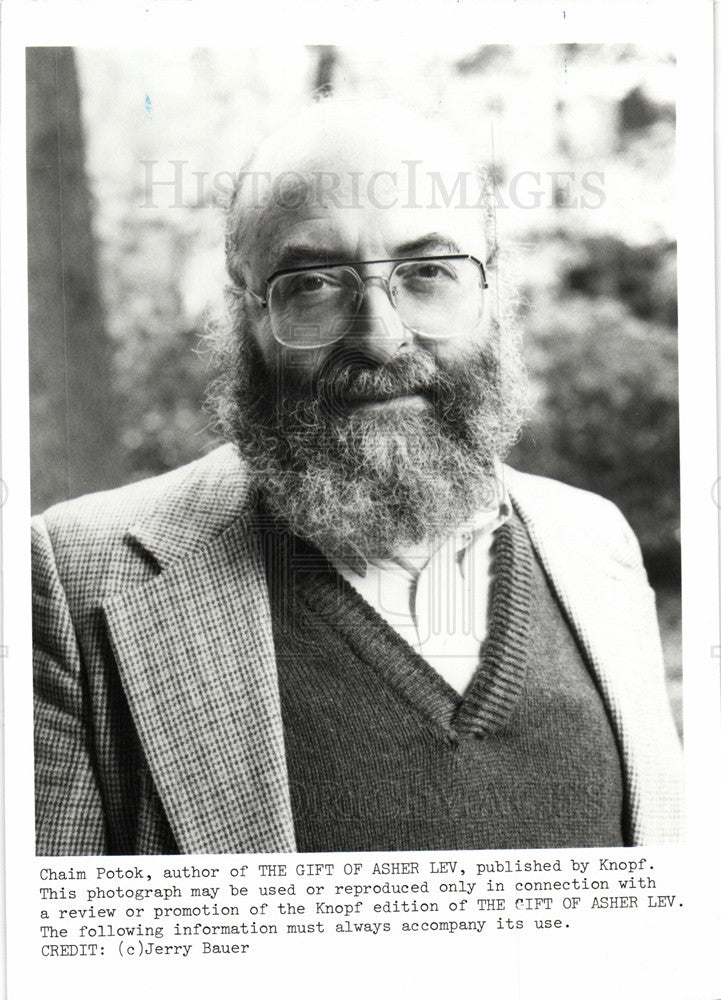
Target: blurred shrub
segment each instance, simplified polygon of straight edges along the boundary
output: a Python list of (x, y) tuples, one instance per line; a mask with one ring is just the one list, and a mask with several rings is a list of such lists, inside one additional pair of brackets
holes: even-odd
[(630, 246), (616, 236), (602, 235), (578, 240), (574, 249), (579, 261), (566, 269), (562, 279), (562, 293), (579, 292), (594, 299), (603, 297), (616, 298), (626, 306), (634, 316), (674, 328), (677, 322), (676, 265), (675, 244), (667, 240), (650, 245)]
[(139, 479), (172, 469), (197, 458), (213, 440), (201, 407), (207, 382), (207, 359), (197, 352), (203, 328), (203, 316), (191, 315), (183, 294), (189, 282), (186, 272), (203, 237), (201, 212), (178, 213), (179, 219), (174, 228), (164, 227), (136, 212), (130, 211), (117, 222), (114, 242), (103, 246), (103, 284), (105, 300), (108, 304), (110, 334), (114, 342), (114, 383), (119, 404), (118, 425), (124, 462), (123, 479)]
[(533, 417), (511, 459), (521, 467), (601, 494), (618, 503), (639, 537), (650, 574), (656, 580), (675, 580), (679, 572), (679, 448), (677, 392), (677, 346), (674, 328), (660, 321), (675, 315), (674, 283), (661, 281), (667, 298), (657, 297), (652, 290), (668, 270), (671, 247), (629, 249), (615, 242), (612, 254), (606, 241), (594, 240), (581, 245), (582, 264), (561, 269), (557, 288), (529, 290), (524, 326), (534, 400)]
[(145, 336), (136, 343), (134, 351), (123, 350), (117, 357), (117, 366), (120, 372), (119, 393), (122, 399), (121, 442), (128, 466), (127, 479), (139, 479), (172, 469), (196, 459), (203, 450), (218, 442), (208, 429), (208, 418), (203, 414), (202, 406), (207, 380), (205, 360), (197, 354), (200, 330), (180, 328), (165, 336)]
[(671, 102), (656, 102), (649, 97), (642, 86), (636, 86), (629, 91), (620, 103), (619, 110), (619, 132), (633, 132), (647, 128), (659, 121), (666, 121), (675, 122), (675, 108)]

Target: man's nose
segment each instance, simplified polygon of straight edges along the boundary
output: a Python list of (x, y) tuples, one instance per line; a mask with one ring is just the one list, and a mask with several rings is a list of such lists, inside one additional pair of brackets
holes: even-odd
[(358, 312), (352, 322), (346, 335), (347, 341), (372, 353), (382, 360), (387, 360), (399, 351), (413, 344), (414, 339), (412, 331), (405, 326), (391, 300), (387, 281), (379, 276), (371, 276), (364, 281), (363, 296)]

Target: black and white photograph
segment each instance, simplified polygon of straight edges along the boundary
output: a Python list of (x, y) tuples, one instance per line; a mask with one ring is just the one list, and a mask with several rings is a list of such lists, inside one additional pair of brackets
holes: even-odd
[[(628, 45), (471, 46), (464, 53), (412, 55), (403, 75), (370, 52), (329, 45), (243, 53), (196, 50), (183, 55), (43, 48), (27, 52), (32, 490), (40, 514), (34, 526), (37, 846), (39, 855), (593, 847), (674, 843), (682, 841), (679, 626), (680, 565), (675, 240), (672, 222), (675, 68), (673, 54)], [(216, 310), (216, 257), (225, 256), (225, 302)], [(649, 574), (656, 588), (666, 648), (664, 661)]]
[[(164, 962), (180, 1000), (217, 969), (216, 996), (235, 996), (228, 973), (248, 974), (249, 996), (286, 996), (295, 958), (303, 996), (327, 997), (335, 978), (303, 979), (315, 962), (365, 966), (346, 995), (438, 994), (443, 963), (487, 956), (493, 998), (567, 997), (596, 934), (610, 965), (585, 992), (601, 999), (631, 963), (633, 927), (645, 955), (616, 995), (640, 1000), (715, 1000), (703, 960), (721, 924), (721, 869), (710, 846), (720, 807), (717, 527), (719, 496), (714, 440), (712, 295), (694, 300), (714, 266), (709, 213), (701, 208), (710, 165), (699, 157), (698, 191), (689, 182), (691, 26), (673, 33), (670, 7), (655, 26), (637, 3), (625, 29), (612, 31), (598, 12), (569, 26), (581, 5), (544, 4), (554, 29), (531, 31), (530, 4), (489, 4), (500, 20), (484, 29), (479, 5), (422, 5), (434, 18), (405, 36), (397, 6), (360, 3), (341, 31), (284, 27), (214, 40), (188, 4), (146, 9), (148, 32), (50, 30), (33, 14), (5, 75), (25, 81), (22, 108), (13, 108), (23, 145), (3, 155), (25, 187), (23, 253), (3, 254), (3, 286), (26, 284), (23, 343), (2, 348), (25, 412), (9, 453), (8, 389), (4, 388), (3, 504), (8, 557), (5, 665), (22, 673), (6, 690), (6, 761), (23, 745), (23, 789), (11, 779), (7, 867), (22, 856), (28, 873), (8, 875), (11, 902), (28, 879), (20, 920), (39, 959), (35, 984), (58, 982), (58, 996), (96, 996), (102, 968), (114, 969), (112, 990), (160, 988)], [(675, 952), (684, 924), (695, 929), (686, 958)], [(547, 970), (567, 955), (562, 982)], [(446, 985), (465, 988), (460, 965)], [(688, 252), (694, 216), (699, 250)]]

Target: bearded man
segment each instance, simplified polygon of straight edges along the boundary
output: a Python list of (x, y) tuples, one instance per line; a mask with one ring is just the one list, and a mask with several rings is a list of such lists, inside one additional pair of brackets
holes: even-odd
[(326, 101), (265, 142), (237, 183), (227, 221), (228, 312), (213, 333), (219, 373), (210, 396), (227, 443), (195, 464), (157, 479), (58, 506), (35, 523), (38, 852), (44, 855), (584, 847), (676, 842), (681, 835), (680, 754), (666, 699), (654, 606), (636, 541), (615, 506), (597, 497), (501, 465), (523, 422), (525, 390), (515, 328), (497, 307), (504, 299), (488, 241), (481, 186), (462, 149), (438, 127), (387, 105)]

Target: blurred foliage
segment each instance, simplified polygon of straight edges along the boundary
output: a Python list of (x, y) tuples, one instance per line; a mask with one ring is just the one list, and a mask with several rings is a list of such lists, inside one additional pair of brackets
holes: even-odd
[(124, 458), (126, 479), (138, 479), (171, 469), (197, 457), (203, 447), (213, 443), (202, 408), (207, 379), (206, 363), (198, 348), (203, 325), (191, 322), (179, 287), (184, 263), (191, 258), (198, 233), (192, 213), (183, 226), (164, 227), (151, 217), (139, 221), (132, 215), (122, 221), (115, 235), (114, 252), (108, 256), (104, 277), (105, 297), (113, 318), (112, 333), (116, 345), (114, 370), (116, 396), (119, 401), (119, 437)]
[(677, 323), (676, 256), (675, 244), (665, 241), (646, 246), (630, 246), (613, 235), (579, 239), (574, 246), (576, 261), (561, 274), (562, 294), (574, 294), (595, 300), (615, 299), (635, 317), (673, 329)]
[(678, 580), (680, 572), (679, 516), (679, 446), (676, 315), (675, 248), (667, 239), (650, 246), (631, 247), (615, 237), (589, 237), (571, 242), (565, 233), (544, 234), (538, 244), (555, 277), (552, 283), (542, 286), (526, 285), (522, 309), (526, 354), (533, 390), (533, 415), (510, 460), (518, 466), (604, 495), (619, 505), (639, 537), (653, 581)]

